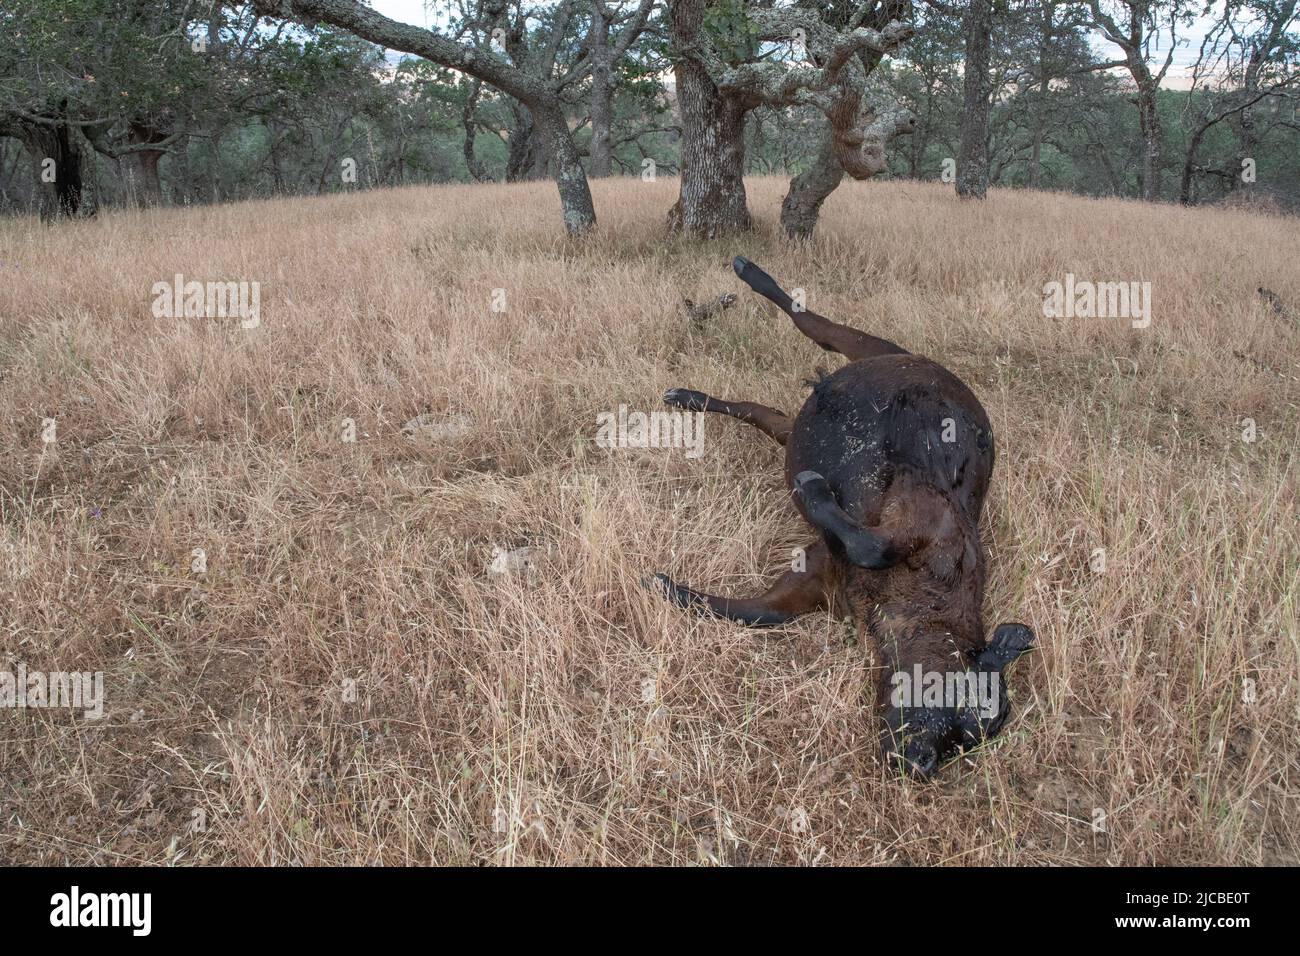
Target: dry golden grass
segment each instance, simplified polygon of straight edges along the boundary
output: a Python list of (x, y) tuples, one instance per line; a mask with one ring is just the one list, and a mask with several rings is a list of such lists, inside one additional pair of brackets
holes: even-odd
[[(983, 205), (959, 205), (946, 187), (903, 183), (846, 184), (828, 203), (818, 241), (795, 249), (774, 236), (783, 180), (751, 181), (758, 231), (742, 241), (699, 244), (662, 237), (676, 182), (597, 182), (600, 237), (581, 247), (563, 241), (551, 185), (446, 187), (112, 215), (49, 229), (24, 220), (0, 223), (0, 634), (5, 668), (104, 670), (107, 714), (98, 722), (61, 710), (0, 711), (0, 861), (32, 863), (955, 863), (1296, 863), (1299, 831), (1297, 442), (1299, 333), (1259, 302), (1257, 285), (1300, 304), (1300, 223), (1291, 218), (998, 191)], [(766, 633), (677, 611), (636, 585), (651, 570), (718, 593), (760, 590), (811, 535), (786, 501), (778, 448), (742, 423), (709, 417), (704, 455), (595, 447), (596, 415), (622, 404), (651, 411), (667, 388), (682, 385), (795, 410), (816, 364), (837, 365), (733, 277), (728, 262), (741, 253), (810, 295), (809, 306), (947, 363), (979, 393), (997, 430), (999, 459), (985, 517), (991, 569), (986, 619), (1028, 621), (1040, 646), (1010, 674), (1015, 718), (995, 745), (924, 786), (888, 777), (879, 765), (860, 649), (843, 623), (821, 614)], [(261, 325), (153, 318), (151, 286), (175, 275), (261, 282)], [(1064, 276), (1153, 282), (1154, 322), (1042, 318), (1042, 285)], [(420, 445), (399, 431), (415, 415), (472, 418), (474, 430)], [(540, 545), (536, 574), (487, 574), (494, 546)], [(739, 304), (695, 332), (678, 307), (724, 291), (743, 292)], [(42, 442), (42, 419), (57, 419), (57, 443)], [(191, 572), (192, 549), (206, 550), (207, 574)], [(491, 312), (492, 289), (506, 289), (507, 312)], [(343, 418), (357, 421), (357, 442), (341, 442)], [(1106, 548), (1105, 574), (1089, 569), (1095, 548)], [(1242, 441), (1242, 418), (1257, 422), (1258, 441)]]

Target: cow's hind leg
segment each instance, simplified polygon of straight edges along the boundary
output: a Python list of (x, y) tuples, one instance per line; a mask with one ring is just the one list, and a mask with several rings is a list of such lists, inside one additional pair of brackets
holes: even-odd
[(661, 573), (641, 582), (648, 588), (658, 590), (677, 605), (737, 621), (753, 627), (774, 626), (786, 623), (797, 616), (827, 607), (835, 587), (835, 564), (824, 543), (818, 542), (806, 548), (804, 570), (790, 570), (784, 573), (767, 592), (754, 598), (738, 599), (708, 595), (676, 583)]
[(853, 361), (889, 354), (906, 354), (906, 350), (892, 342), (833, 321), (812, 312), (795, 308), (793, 299), (764, 271), (744, 257), (736, 257), (732, 264), (735, 272), (751, 289), (774, 303), (790, 316), (797, 328), (825, 350), (838, 352)]
[(757, 403), (741, 401), (733, 402), (716, 399), (701, 392), (687, 389), (672, 389), (666, 393), (663, 400), (668, 405), (696, 412), (713, 412), (730, 416), (755, 426), (781, 445), (785, 445), (793, 423), (791, 418), (778, 410)]

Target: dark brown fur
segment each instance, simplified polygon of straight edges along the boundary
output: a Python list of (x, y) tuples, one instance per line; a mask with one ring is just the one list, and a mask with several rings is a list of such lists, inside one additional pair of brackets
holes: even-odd
[(1008, 714), (1004, 695), (997, 700), (998, 714), (974, 713), (969, 705), (933, 707), (891, 705), (894, 675), (916, 672), (997, 675), (1033, 641), (1025, 625), (1003, 624), (987, 642), (983, 624), (984, 558), (977, 526), (994, 465), (993, 433), (985, 411), (968, 387), (944, 367), (889, 342), (796, 308), (788, 295), (760, 268), (738, 257), (736, 273), (755, 290), (780, 306), (803, 332), (827, 350), (843, 353), (851, 363), (814, 383), (812, 393), (794, 419), (754, 402), (725, 402), (693, 391), (674, 389), (665, 396), (666, 403), (691, 410), (720, 412), (750, 422), (786, 447), (786, 476), (801, 514), (822, 533), (807, 549), (807, 568), (786, 572), (765, 595), (744, 600), (703, 595), (659, 575), (658, 581), (675, 601), (755, 626), (781, 624), (798, 615), (839, 603), (848, 607), (863, 638), (870, 634), (878, 663), (877, 697), (884, 726), (881, 742), (887, 755), (900, 758), (910, 771), (926, 777), (957, 746), (975, 744), (996, 734)]

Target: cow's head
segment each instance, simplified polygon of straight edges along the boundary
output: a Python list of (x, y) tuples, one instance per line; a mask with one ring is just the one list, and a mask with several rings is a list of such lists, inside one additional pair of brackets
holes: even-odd
[(893, 767), (924, 780), (958, 750), (976, 746), (994, 737), (1001, 729), (1011, 711), (1003, 673), (1006, 667), (1031, 647), (1035, 636), (1027, 625), (1016, 623), (1005, 623), (996, 628), (989, 642), (962, 662), (965, 668), (937, 668), (918, 661), (901, 660), (882, 691), (880, 740), (884, 759)]

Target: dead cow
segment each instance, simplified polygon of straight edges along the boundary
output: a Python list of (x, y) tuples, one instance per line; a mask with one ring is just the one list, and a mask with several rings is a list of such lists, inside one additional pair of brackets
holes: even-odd
[[(1024, 624), (1003, 623), (987, 641), (981, 613), (986, 571), (977, 526), (994, 464), (994, 440), (987, 414), (969, 388), (948, 370), (893, 343), (796, 308), (790, 296), (758, 266), (738, 256), (732, 265), (742, 280), (789, 315), (798, 329), (827, 351), (843, 353), (851, 362), (831, 375), (822, 374), (796, 418), (755, 402), (720, 400), (690, 389), (673, 389), (664, 396), (666, 404), (689, 410), (722, 413), (752, 424), (786, 448), (786, 478), (799, 511), (822, 535), (807, 547), (804, 569), (787, 571), (763, 596), (739, 599), (706, 595), (657, 574), (650, 582), (681, 606), (696, 608), (753, 626), (778, 625), (837, 601), (848, 606), (860, 637), (872, 637), (881, 674), (877, 689), (883, 753), (915, 775), (927, 777), (958, 748), (976, 745), (999, 732), (1010, 709), (1001, 687), (1002, 670), (1031, 646), (1034, 633)], [(934, 675), (948, 695), (916, 685), (922, 675)], [(976, 701), (959, 690), (992, 686), (993, 696)]]

